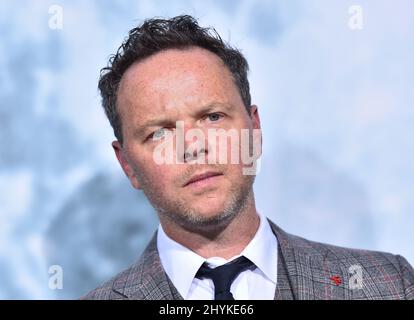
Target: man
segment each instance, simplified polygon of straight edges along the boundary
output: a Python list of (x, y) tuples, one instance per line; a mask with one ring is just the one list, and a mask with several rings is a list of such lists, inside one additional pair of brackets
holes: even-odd
[[(169, 20), (153, 19), (130, 31), (129, 36), (101, 74), (99, 85), (103, 100), (103, 106), (117, 138), (112, 144), (120, 164), (134, 188), (142, 190), (156, 210), (160, 221), (160, 226), (138, 262), (103, 285), (86, 295), (85, 299), (214, 299), (218, 300), (259, 299), (414, 299), (414, 270), (403, 257), (385, 253), (348, 249), (312, 242), (286, 233), (256, 209), (253, 190), (254, 174), (245, 169), (256, 169), (256, 161), (260, 153), (260, 121), (257, 106), (251, 104), (247, 76), (248, 64), (241, 53), (223, 42), (214, 30), (200, 27), (191, 16), (179, 16)], [(209, 135), (214, 130), (225, 134), (220, 143)], [(223, 156), (239, 156), (239, 161), (216, 161)], [(230, 131), (237, 133), (236, 140), (231, 139)], [(235, 151), (223, 142), (230, 142)]]

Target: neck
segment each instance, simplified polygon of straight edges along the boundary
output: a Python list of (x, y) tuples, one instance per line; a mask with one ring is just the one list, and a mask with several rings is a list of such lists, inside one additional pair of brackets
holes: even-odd
[(166, 234), (172, 239), (206, 259), (214, 256), (228, 259), (241, 253), (242, 251), (253, 238), (258, 229), (260, 220), (255, 207), (253, 192), (249, 197), (246, 206), (231, 221), (221, 228), (217, 228), (219, 231), (212, 236), (210, 232), (202, 232), (189, 230), (160, 216), (160, 222)]

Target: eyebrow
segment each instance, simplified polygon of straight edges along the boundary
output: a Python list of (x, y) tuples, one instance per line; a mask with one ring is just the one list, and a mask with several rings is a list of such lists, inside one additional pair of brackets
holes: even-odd
[[(144, 134), (147, 129), (153, 127), (170, 127), (175, 126), (176, 122), (168, 118), (159, 118), (155, 119), (151, 119), (135, 130), (135, 135), (139, 136)], [(217, 102), (213, 102), (204, 106), (197, 110), (193, 113), (193, 117), (197, 118), (205, 114), (221, 108), (223, 108), (229, 111), (233, 110), (233, 106), (230, 104)]]

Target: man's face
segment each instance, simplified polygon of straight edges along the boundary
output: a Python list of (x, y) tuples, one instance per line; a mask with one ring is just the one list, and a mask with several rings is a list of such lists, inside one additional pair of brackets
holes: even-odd
[[(135, 188), (142, 189), (158, 213), (184, 226), (202, 226), (228, 220), (240, 211), (251, 193), (254, 176), (244, 175), (242, 169), (244, 165), (240, 159), (238, 164), (230, 163), (230, 139), (228, 139), (228, 163), (211, 163), (206, 160), (204, 165), (193, 161), (212, 154), (214, 148), (218, 157), (223, 150), (214, 141), (208, 141), (208, 129), (220, 129), (237, 131), (241, 138), (241, 129), (261, 129), (256, 106), (252, 106), (251, 116), (247, 113), (237, 87), (230, 72), (219, 57), (208, 51), (197, 47), (184, 50), (172, 49), (161, 52), (131, 66), (124, 75), (121, 81), (118, 93), (117, 107), (122, 121), (123, 146), (116, 142), (112, 143), (122, 167)], [(157, 164), (154, 160), (154, 153), (163, 141), (176, 136), (176, 121), (182, 121), (183, 125), (184, 140), (183, 151), (192, 149), (192, 157), (177, 153), (177, 145), (174, 141), (174, 158), (182, 163)], [(206, 140), (204, 146), (196, 139), (186, 137), (187, 131), (196, 129), (205, 134)], [(197, 175), (205, 173), (215, 176), (190, 183)]]

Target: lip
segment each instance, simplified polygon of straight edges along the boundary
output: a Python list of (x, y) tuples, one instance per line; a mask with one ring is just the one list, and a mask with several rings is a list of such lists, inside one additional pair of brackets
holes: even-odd
[(218, 172), (209, 171), (201, 174), (197, 174), (193, 175), (190, 179), (184, 186), (185, 187), (191, 184), (205, 180), (209, 178), (222, 175), (222, 173)]

